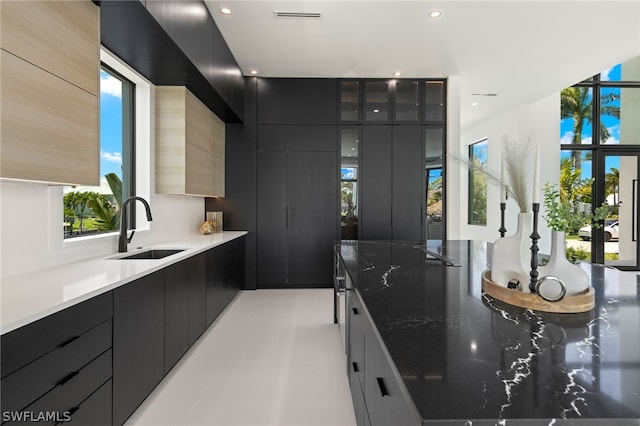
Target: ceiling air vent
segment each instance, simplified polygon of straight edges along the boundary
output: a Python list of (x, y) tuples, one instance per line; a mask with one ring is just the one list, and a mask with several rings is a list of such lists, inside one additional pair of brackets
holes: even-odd
[(304, 12), (282, 11), (274, 11), (274, 16), (277, 18), (289, 18), (312, 19), (318, 19), (322, 17), (322, 12)]

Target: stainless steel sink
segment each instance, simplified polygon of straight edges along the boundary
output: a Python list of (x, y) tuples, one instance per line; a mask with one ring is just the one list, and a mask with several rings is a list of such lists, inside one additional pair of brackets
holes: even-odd
[(114, 258), (114, 259), (125, 260), (136, 260), (147, 259), (151, 260), (157, 259), (161, 259), (178, 253), (184, 251), (184, 249), (150, 249), (145, 251), (139, 252), (124, 256)]

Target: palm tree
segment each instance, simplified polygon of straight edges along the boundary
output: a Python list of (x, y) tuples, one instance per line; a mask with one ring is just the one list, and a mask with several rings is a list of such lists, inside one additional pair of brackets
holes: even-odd
[[(584, 125), (592, 122), (593, 116), (593, 103), (589, 87), (572, 87), (561, 90), (561, 119), (569, 118), (573, 118), (573, 137), (572, 144), (581, 144)], [(620, 107), (613, 103), (620, 99), (620, 95), (616, 93), (608, 93), (601, 96), (600, 114), (620, 119)], [(575, 170), (581, 170), (581, 151), (573, 151), (572, 156)], [(609, 138), (610, 134), (604, 123), (600, 120), (600, 140), (605, 141)]]
[(617, 201), (619, 190), (619, 169), (614, 167), (610, 167), (610, 173), (605, 173), (605, 197), (613, 193), (613, 205), (618, 205), (618, 199)]
[[(569, 118), (573, 118), (573, 137), (572, 144), (581, 144), (582, 132), (585, 122), (590, 122), (592, 115), (592, 103), (590, 99), (589, 87), (572, 87), (561, 90), (561, 119)], [(572, 151), (573, 164), (575, 169), (581, 169), (581, 160), (579, 151)]]
[(96, 227), (100, 230), (118, 230), (120, 221), (120, 207), (122, 203), (122, 180), (114, 173), (110, 173), (105, 176), (113, 195), (113, 200), (109, 200), (112, 198), (101, 194), (95, 194), (87, 203), (96, 217)]

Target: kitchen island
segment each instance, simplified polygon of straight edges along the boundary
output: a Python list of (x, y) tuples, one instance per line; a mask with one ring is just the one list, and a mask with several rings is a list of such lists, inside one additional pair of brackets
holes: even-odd
[(402, 242), (342, 241), (339, 248), (340, 258), (346, 270), (347, 292), (347, 334), (348, 370), (358, 424), (384, 424), (395, 418), (394, 424), (455, 425), (640, 425), (640, 300), (637, 275), (598, 265), (583, 264), (596, 291), (596, 306), (592, 311), (580, 314), (550, 314), (512, 307), (483, 294), (481, 288), (481, 273), (488, 268), (488, 243), (472, 241), (429, 242), (425, 245)]

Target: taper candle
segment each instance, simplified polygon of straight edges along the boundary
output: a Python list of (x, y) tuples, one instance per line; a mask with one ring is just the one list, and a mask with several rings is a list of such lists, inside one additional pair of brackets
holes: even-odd
[(540, 203), (539, 197), (540, 189), (540, 148), (538, 144), (536, 147), (536, 154), (534, 170), (533, 193), (533, 203)]
[(505, 181), (506, 176), (505, 175), (505, 167), (504, 154), (501, 158), (501, 174), (500, 178), (501, 182), (500, 203), (506, 203), (507, 197), (507, 187)]

